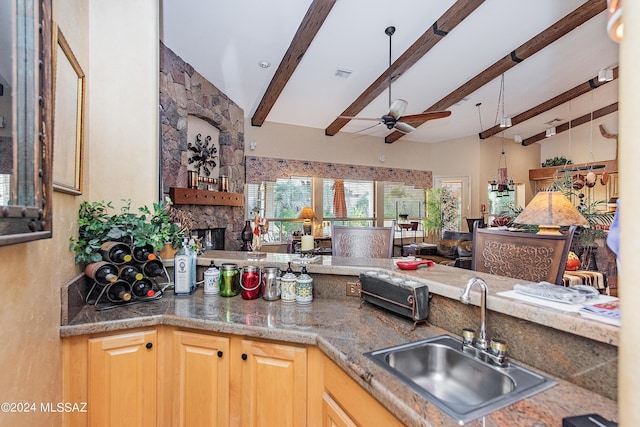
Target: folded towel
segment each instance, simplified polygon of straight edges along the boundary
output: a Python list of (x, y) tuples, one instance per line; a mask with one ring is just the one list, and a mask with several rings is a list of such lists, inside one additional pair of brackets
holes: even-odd
[(599, 292), (594, 288), (589, 286), (581, 285), (570, 287), (559, 286), (548, 282), (541, 282), (533, 284), (517, 284), (513, 286), (515, 291), (526, 295), (570, 304), (579, 304), (594, 300), (599, 297)]

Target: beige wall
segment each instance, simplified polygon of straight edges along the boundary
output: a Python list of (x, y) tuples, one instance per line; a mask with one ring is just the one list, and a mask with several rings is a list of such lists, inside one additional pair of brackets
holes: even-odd
[(548, 159), (563, 156), (575, 163), (586, 163), (595, 161), (612, 160), (616, 158), (616, 140), (604, 138), (600, 132), (599, 125), (602, 124), (609, 133), (618, 133), (618, 113), (616, 112), (597, 119), (593, 119), (593, 123), (587, 123), (571, 129), (570, 136), (568, 130), (546, 139), (539, 144), (541, 148), (540, 153), (541, 163)]
[[(430, 145), (401, 140), (387, 145), (382, 138), (374, 138), (367, 136), (355, 136), (339, 133), (332, 137), (324, 135), (324, 129), (309, 128), (268, 122), (260, 127), (251, 126), (249, 119), (245, 128), (245, 155), (328, 162), (395, 168), (401, 168), (421, 170), (429, 170), (430, 152)], [(249, 145), (252, 140), (256, 142), (256, 150), (250, 150)], [(380, 161), (380, 155), (385, 156), (385, 162)]]
[[(59, 24), (87, 77), (87, 91), (84, 164), (85, 168), (83, 195), (79, 197), (53, 192), (53, 239), (0, 247), (0, 301), (4, 302), (0, 315), (0, 341), (2, 345), (0, 352), (0, 402), (62, 402), (61, 344), (59, 336), (60, 314), (60, 286), (78, 275), (80, 269), (73, 263), (73, 253), (68, 249), (69, 237), (77, 233), (77, 211), (81, 201), (132, 199), (138, 206), (157, 199), (157, 84), (158, 78), (157, 55), (158, 45), (157, 2), (153, 0), (53, 0), (53, 19)], [(55, 426), (61, 423), (60, 414), (37, 412), (32, 414), (0, 414), (0, 426)]]
[(630, 2), (624, 3), (624, 38), (620, 46), (620, 101), (619, 122), (620, 142), (619, 153), (621, 216), (621, 227), (627, 231), (621, 234), (621, 253), (622, 265), (618, 285), (622, 303), (622, 325), (620, 337), (620, 360), (618, 377), (619, 387), (620, 427), (640, 426), (640, 408), (638, 404), (640, 393), (640, 366), (637, 361), (640, 348), (640, 331), (637, 327), (640, 322), (640, 311), (637, 306), (640, 302), (640, 285), (632, 263), (640, 252), (640, 242), (636, 237), (636, 212), (640, 211), (640, 195), (635, 184), (640, 158), (640, 145), (637, 140), (640, 133), (640, 99), (638, 95), (640, 91), (640, 58), (638, 54), (640, 47), (640, 2)]

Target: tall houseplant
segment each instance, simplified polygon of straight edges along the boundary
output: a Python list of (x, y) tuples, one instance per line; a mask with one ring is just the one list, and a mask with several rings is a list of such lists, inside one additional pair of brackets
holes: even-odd
[(426, 208), (426, 216), (423, 220), (423, 228), (426, 233), (430, 235), (435, 235), (440, 240), (443, 230), (457, 230), (457, 216), (458, 208), (457, 201), (453, 196), (450, 190), (446, 187), (427, 189)]

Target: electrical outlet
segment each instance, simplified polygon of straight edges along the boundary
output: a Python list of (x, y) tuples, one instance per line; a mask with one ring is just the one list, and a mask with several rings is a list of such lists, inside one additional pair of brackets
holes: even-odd
[(361, 284), (358, 280), (357, 282), (347, 282), (346, 285), (346, 295), (349, 296), (360, 297), (361, 293)]

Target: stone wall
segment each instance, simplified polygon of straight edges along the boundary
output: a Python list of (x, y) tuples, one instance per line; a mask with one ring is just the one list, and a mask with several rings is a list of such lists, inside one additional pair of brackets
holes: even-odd
[[(229, 191), (243, 194), (245, 177), (244, 142), (244, 115), (243, 110), (160, 41), (160, 98), (162, 191), (168, 195), (170, 187), (187, 187), (187, 119), (189, 115), (195, 116), (209, 123), (220, 130), (219, 141), (220, 149), (219, 158), (221, 175), (229, 176)], [(241, 247), (240, 234), (244, 224), (244, 212), (243, 207), (186, 205), (177, 207), (188, 210), (193, 214), (195, 229), (203, 229), (225, 227), (225, 250), (236, 250)]]

